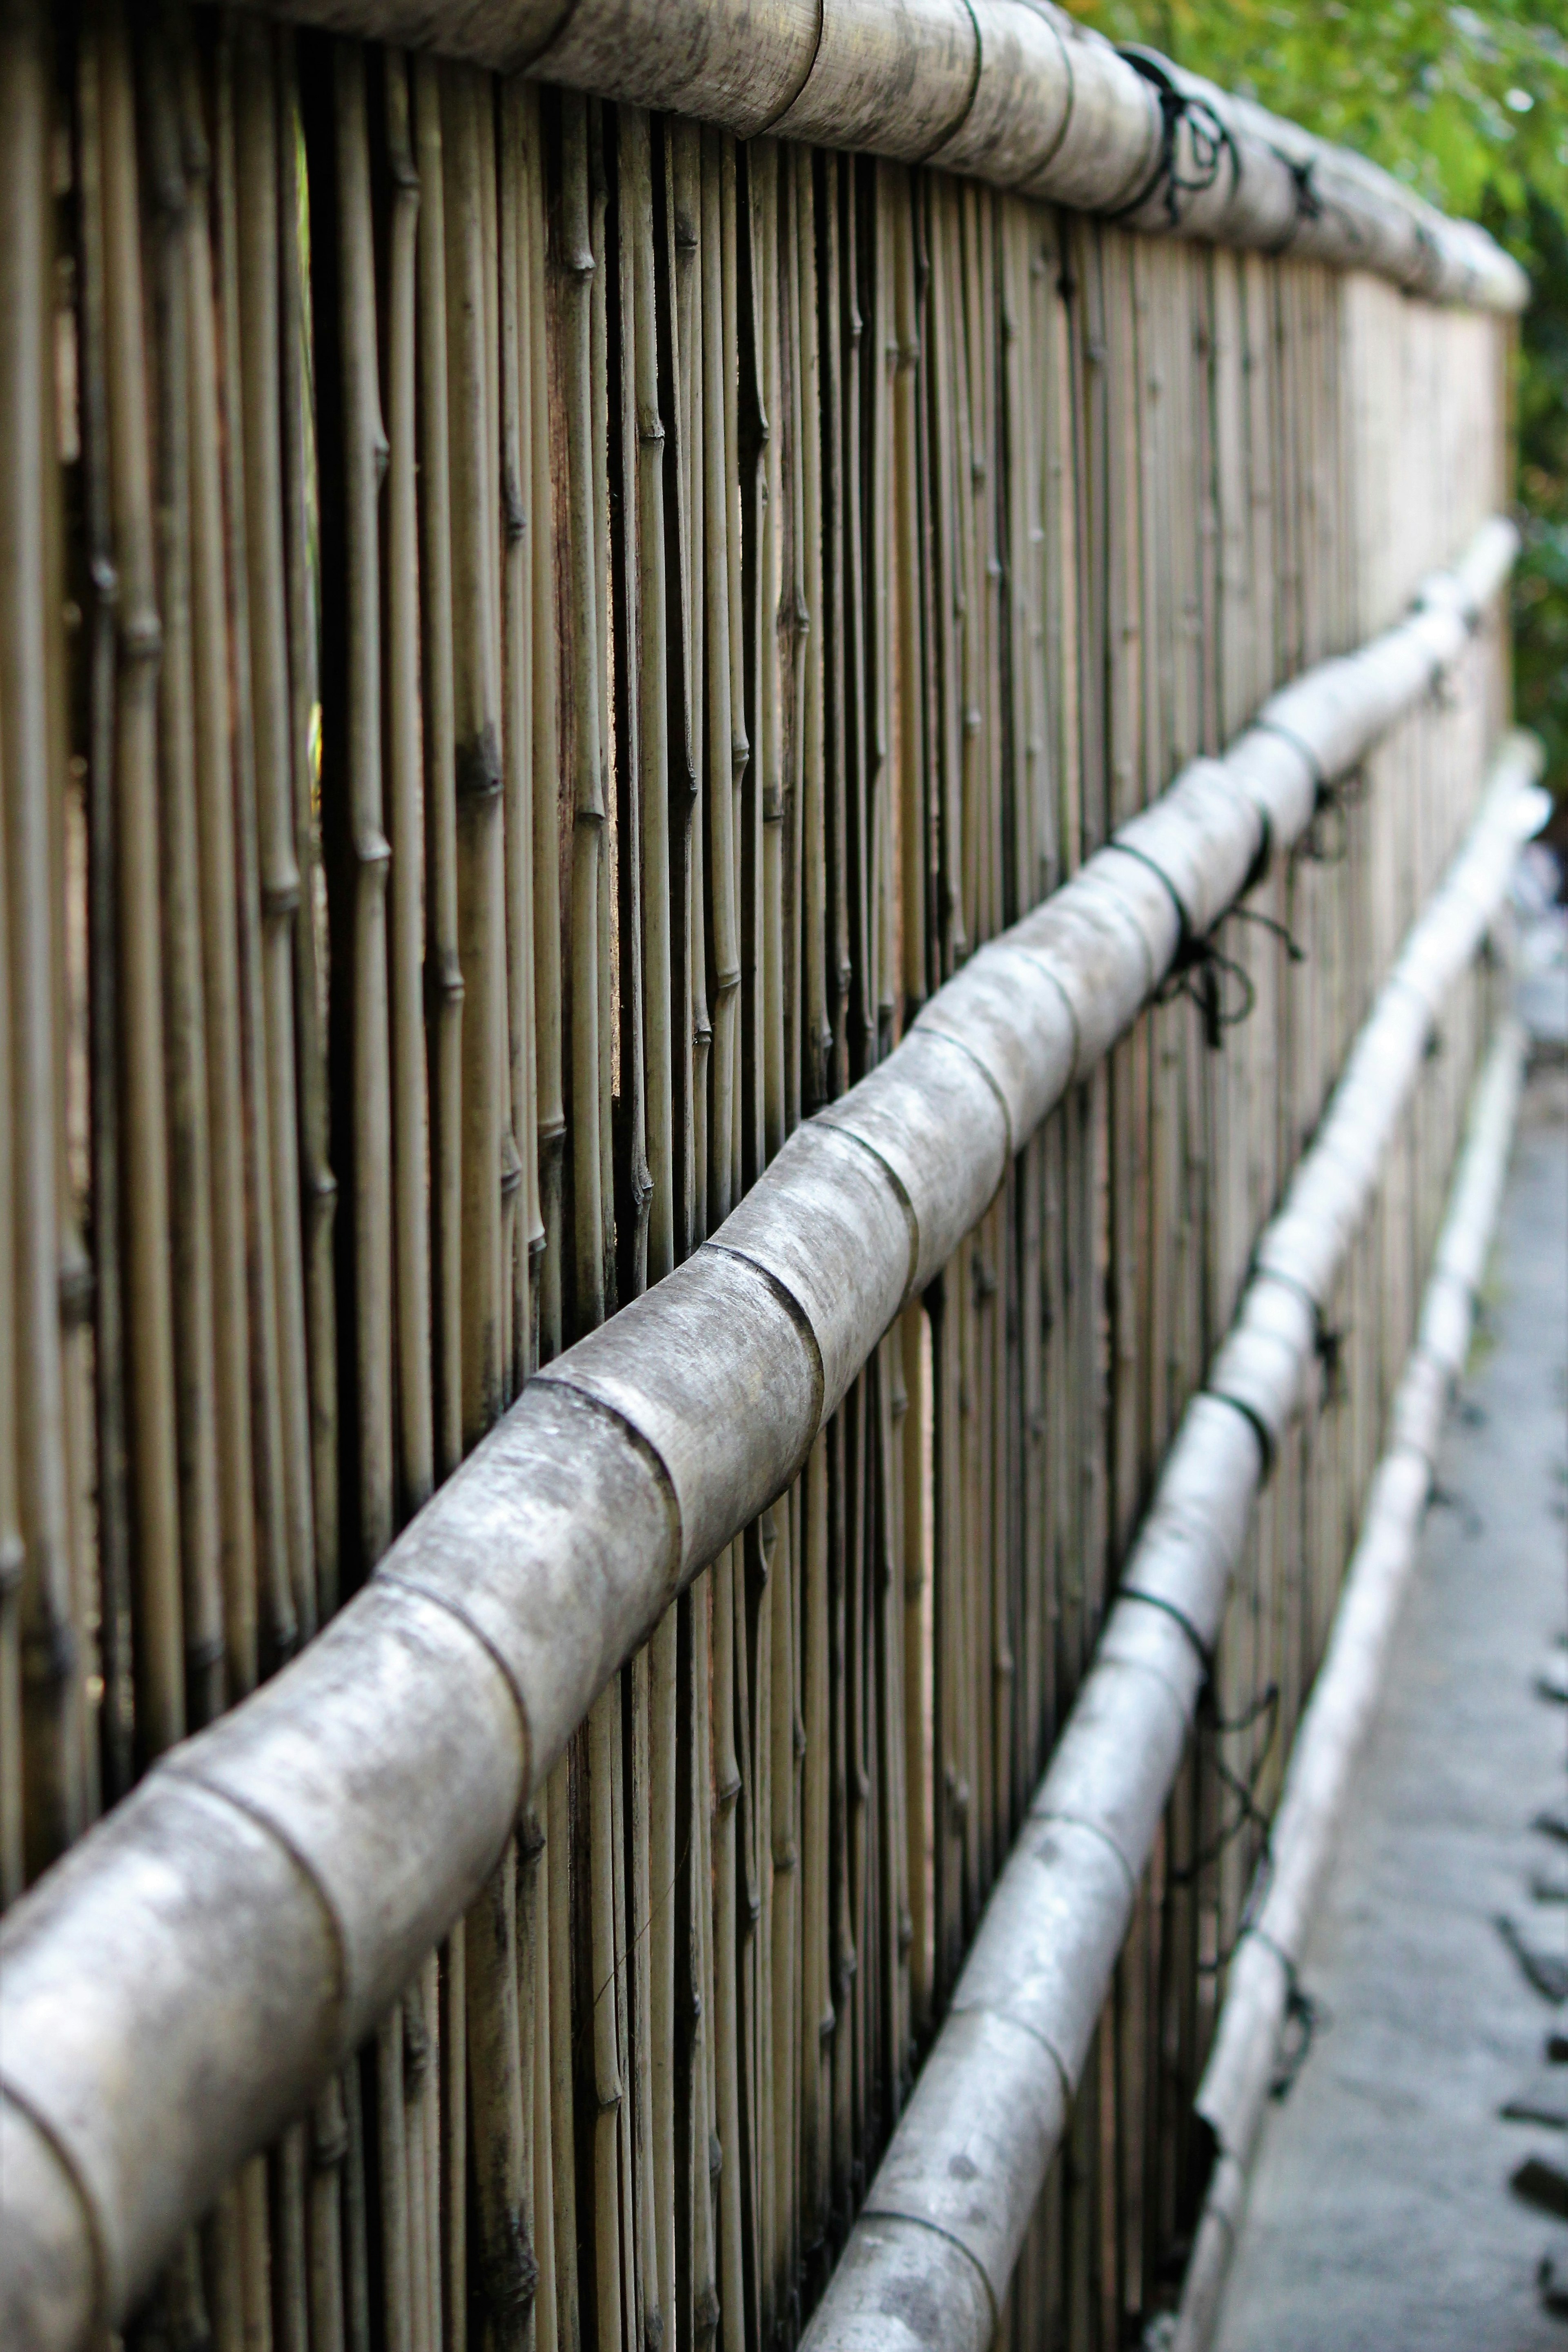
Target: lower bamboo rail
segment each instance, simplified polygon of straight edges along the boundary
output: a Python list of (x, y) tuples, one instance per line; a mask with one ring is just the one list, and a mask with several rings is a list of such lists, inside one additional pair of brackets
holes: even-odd
[(1528, 1044), (1519, 1022), (1505, 1017), (1474, 1094), (1470, 1126), (1426, 1291), (1419, 1331), (1389, 1415), (1389, 1444), (1378, 1468), (1322, 1665), (1299, 1728), (1282, 1795), (1227, 1977), (1226, 1996), (1194, 2107), (1214, 2141), (1214, 2165), (1176, 2314), (1160, 2339), (1165, 2352), (1207, 2352), (1244, 2210), (1248, 2176), (1308, 1936), (1356, 1764), (1375, 1718), (1390, 1653), (1431, 1497), (1446, 1413), (1468, 1356), (1479, 1289), (1502, 1199)]
[(1233, 1328), (1181, 1425), (1083, 1685), (973, 1944), (949, 2012), (805, 2338), (806, 2352), (847, 2352), (875, 2341), (940, 2345), (944, 2352), (983, 2352), (993, 2337), (1020, 2249), (1065, 2126), (1212, 1661), (1252, 1507), (1315, 1370), (1323, 1313), (1419, 1073), (1445, 999), (1479, 951), (1503, 898), (1519, 844), (1544, 820), (1538, 745), (1517, 735), (1503, 747), (1483, 810), (1440, 888), (1413, 929), (1358, 1038), (1318, 1133), (1259, 1248)]

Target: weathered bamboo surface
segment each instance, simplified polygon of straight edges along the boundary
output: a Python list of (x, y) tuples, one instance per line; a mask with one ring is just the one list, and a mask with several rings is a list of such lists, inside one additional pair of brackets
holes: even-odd
[[(62, 1929), (53, 2022), (4, 2032), (5, 2223), (35, 2234), (3, 2264), (6, 2341), (72, 2342), (96, 2311), (150, 2347), (793, 2343), (844, 2242), (1085, 1666), (1157, 1470), (1356, 1025), (1466, 821), (1504, 713), (1506, 320), (1406, 296), (1376, 273), (1148, 235), (938, 169), (761, 138), (221, 11), (100, 1), (60, 26), (26, 0), (4, 18), (0, 394), (0, 1843), (6, 2000)], [(1286, 1442), (1218, 1672), (1004, 2324), (1023, 2340), (1109, 2341), (1152, 2306), (1189, 2217), (1191, 2104), (1259, 1837), (1372, 1462), (1364, 1432), (1404, 1351), (1415, 1265), (1475, 1045), (1472, 1005), (1425, 1076), (1420, 1148), (1395, 1160), (1323, 1413)]]
[[(1518, 738), (1506, 750), (1477, 826), (1408, 940), (1361, 1032), (1318, 1131), (1262, 1241), (1232, 1329), (1181, 1423), (1088, 1673), (955, 1986), (950, 2011), (805, 2340), (809, 2352), (873, 2341), (879, 2329), (953, 2347), (987, 2346), (1094, 2039), (1095, 2029), (1205, 1686), (1256, 1497), (1319, 1373), (1321, 1323), (1407, 1114), (1433, 1032), (1501, 906), (1519, 845), (1544, 818), (1538, 746)], [(1395, 1416), (1432, 1421), (1426, 1392), (1443, 1396), (1454, 1368), (1425, 1354), (1394, 1397)], [(1283, 1836), (1301, 1811), (1301, 1785), (1292, 1769), (1277, 1827)], [(1237, 1954), (1265, 1953), (1265, 1921), (1243, 1923)], [(1198, 2109), (1213, 2124), (1217, 2074), (1209, 2073)], [(1304, 1891), (1270, 1878), (1269, 1907)], [(1272, 2065), (1272, 2041), (1252, 2045), (1253, 2067)], [(1434, 1429), (1423, 1427), (1423, 1471), (1429, 1480)], [(953, 2273), (966, 2263), (975, 2276), (956, 2292)], [(1321, 1684), (1301, 1726), (1313, 1731)], [(1221, 2038), (1210, 2068), (1230, 2056)]]
[(1270, 1834), (1268, 1872), (1256, 1881), (1194, 2108), (1214, 2137), (1213, 2168), (1184, 2282), (1172, 2352), (1206, 2352), (1243, 2216), (1249, 2168), (1299, 1993), (1297, 1971), (1355, 1769), (1375, 1718), (1394, 1636), (1432, 1496), (1446, 1412), (1466, 1362), (1507, 1171), (1529, 1041), (1512, 1016), (1502, 1023), (1474, 1095), (1468, 1129), (1423, 1301), (1417, 1336), (1389, 1412), (1387, 1447), (1379, 1463), (1321, 1667), (1301, 1721)]
[(963, 173), (991, 185), (1110, 215), (1147, 230), (1376, 271), (1414, 293), (1510, 310), (1523, 307), (1526, 287), (1516, 264), (1477, 226), (1448, 220), (1382, 170), (1140, 47), (1120, 50), (1047, 0), (493, 0), (465, 9), (436, 0), (275, 0), (274, 13), (305, 25), (395, 42), (508, 73), (521, 71), (608, 100), (695, 117), (742, 138), (773, 135)]

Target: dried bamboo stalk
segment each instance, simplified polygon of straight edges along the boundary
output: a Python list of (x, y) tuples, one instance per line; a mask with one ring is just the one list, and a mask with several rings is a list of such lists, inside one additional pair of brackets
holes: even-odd
[(197, 905), (193, 639), (191, 611), (189, 353), (185, 253), (187, 195), (170, 56), (148, 61), (156, 382), (157, 562), (163, 632), (157, 720), (164, 950), (163, 975), (169, 1184), (182, 1209), (170, 1232), (186, 1719), (197, 1727), (216, 1717), (222, 1704), (224, 1639), (219, 1576), (206, 1031)]
[(282, 1402), (282, 1481), (290, 1576), (301, 1634), (308, 1638), (318, 1620), (304, 1297), (302, 1277), (295, 1046), (294, 929), (301, 892), (296, 855), (291, 701), (289, 683), (281, 447), (277, 91), (272, 45), (245, 32), (237, 52), (237, 166), (240, 205), (238, 247), (249, 622), (262, 935), (261, 945), (274, 1237), (272, 1257)]
[(391, 991), (393, 1194), (399, 1516), (407, 1517), (426, 1498), (434, 1484), (427, 1074), (424, 990), (424, 808), (419, 652), (416, 270), (421, 187), (416, 163), (409, 78), (402, 58), (386, 60), (386, 145), (394, 193), (387, 280), (387, 799), (390, 851), (389, 957)]
[(431, 1013), (428, 1024), (435, 1465), (438, 1475), (449, 1475), (462, 1453), (462, 1045), (464, 984), (459, 962), (448, 408), (444, 150), (440, 78), (435, 67), (422, 60), (415, 65), (416, 141), (421, 194), (417, 254), (423, 638), (421, 684), (425, 727), (426, 923)]
[(333, 1238), (337, 1188), (329, 1156), (327, 1043), (320, 917), (326, 899), (317, 795), (320, 745), (319, 595), (310, 556), (317, 502), (304, 246), (309, 235), (309, 194), (303, 165), (298, 78), (292, 41), (285, 35), (279, 42), (278, 113), (281, 357), (293, 827), (301, 899), (294, 925), (299, 1123), (310, 1438), (310, 1498), (314, 1530), (316, 1603), (323, 1620), (336, 1609), (340, 1580), (336, 1301), (333, 1268)]
[[(237, 33), (226, 26), (217, 46), (216, 98), (218, 290), (223, 328), (225, 583), (230, 625), (227, 663), (234, 703), (230, 744), (234, 766), (236, 946), (237, 958), (246, 1196), (249, 1221), (246, 1257), (250, 1343), (251, 1444), (258, 1564), (257, 1664), (266, 1673), (290, 1655), (300, 1639), (284, 1486), (284, 1438), (275, 1274), (270, 1097), (266, 1077), (266, 1021), (259, 919), (261, 913), (244, 484), (236, 91)], [(262, 2250), (255, 2232), (241, 2233), (247, 2261)]]
[[(116, 759), (125, 1139), (126, 1289), (134, 1554), (132, 1608), (136, 1630), (136, 1753), (142, 1762), (174, 1742), (185, 1729), (174, 1411), (156, 819), (157, 692), (160, 623), (155, 601), (134, 125), (125, 26), (114, 14), (106, 18), (101, 79), (110, 414), (121, 658)], [(63, 1577), (64, 1511), (54, 1298), (34, 1298), (17, 1324), (37, 1351), (20, 1383), (24, 1531), (50, 1656), (67, 1614), (63, 1593), (51, 1603), (49, 1573)], [(13, 1018), (21, 1024), (13, 1074), (33, 1101), (47, 1100), (50, 1063), (35, 1058), (48, 1040), (47, 1001), (37, 1003), (43, 942), (27, 950), (48, 899), (41, 870), (13, 906)], [(35, 1268), (53, 1266), (53, 1169), (37, 1165), (53, 1142), (47, 1122), (30, 1122), (31, 1150), (17, 1183)], [(16, 175), (41, 173), (40, 152), (26, 149), (27, 57), (25, 49), (6, 83), (23, 113), (8, 150)], [(5, 694), (6, 727), (42, 726), (40, 660)], [(4, 760), (8, 794), (40, 786), (41, 741), (15, 740)], [(21, 799), (11, 856), (13, 892), (20, 892), (31, 842)], [(25, 223), (5, 238), (11, 268), (28, 251)], [(26, 540), (5, 566), (9, 582), (26, 580)], [(27, 643), (29, 596), (24, 593), (13, 652)], [(25, 323), (29, 289), (11, 312)], [(7, 446), (26, 441), (12, 425)], [(35, 317), (42, 290), (29, 289)]]
[(384, 830), (379, 496), (388, 452), (381, 414), (363, 59), (342, 43), (333, 51), (333, 113), (337, 173), (338, 293), (342, 317), (342, 423), (345, 629), (342, 813), (353, 1028), (347, 1046), (352, 1131), (353, 1359), (358, 1448), (358, 1553), (367, 1571), (384, 1551), (393, 1533), (392, 1227), (390, 1071), (385, 900), (391, 853)]
[(490, 395), (486, 342), (489, 294), (485, 192), (493, 183), (493, 137), (489, 92), (474, 75), (448, 68), (442, 79), (451, 610), (458, 956), (463, 976), (461, 1242), (462, 1435), (465, 1451), (491, 1425), (500, 1409), (503, 1349), (501, 1213), (503, 1087), (507, 1080), (505, 940), (499, 635), (499, 422)]

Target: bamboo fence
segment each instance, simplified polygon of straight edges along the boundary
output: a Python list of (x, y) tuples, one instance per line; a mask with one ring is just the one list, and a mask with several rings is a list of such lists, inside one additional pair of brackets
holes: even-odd
[[(1025, 7), (637, 8), (384, 14), (298, 29), (220, 9), (10, 0), (0, 15), (0, 2132), (5, 2341), (296, 2352), (773, 2346), (797, 2340), (850, 2235), (1085, 1674), (1157, 1477), (1363, 1018), (1468, 824), (1504, 721), (1509, 264), (1348, 159)], [(1320, 1391), (1278, 1442), (1198, 1712), (1088, 2035), (1064, 2139), (980, 2334), (1108, 2349), (1173, 2296), (1205, 2181), (1192, 2105), (1252, 1876), (1401, 1367), (1493, 983), (1461, 975), (1315, 1330)]]

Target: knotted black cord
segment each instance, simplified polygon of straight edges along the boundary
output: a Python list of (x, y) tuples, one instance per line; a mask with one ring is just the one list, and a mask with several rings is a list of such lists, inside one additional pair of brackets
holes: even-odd
[[(1219, 950), (1215, 935), (1226, 916), (1221, 915), (1207, 933), (1196, 934), (1178, 891), (1157, 862), (1137, 846), (1114, 836), (1108, 845), (1144, 865), (1163, 885), (1178, 918), (1178, 940), (1172, 964), (1153, 1000), (1158, 1004), (1168, 1004), (1184, 993), (1196, 1004), (1203, 1016), (1205, 1041), (1212, 1051), (1223, 1047), (1223, 1031), (1245, 1022), (1256, 1005), (1256, 987), (1245, 969)], [(1228, 1009), (1224, 1003), (1219, 975), (1227, 972), (1242, 984), (1242, 1002)]]
[(1312, 181), (1317, 156), (1310, 155), (1301, 159), (1293, 158), (1276, 146), (1270, 150), (1291, 175), (1296, 209), (1289, 226), (1277, 244), (1268, 249), (1271, 257), (1278, 257), (1289, 251), (1304, 222), (1315, 222), (1322, 217), (1324, 207)]
[[(1288, 2095), (1305, 2063), (1317, 2032), (1331, 2024), (1331, 2018), (1325, 2005), (1306, 1992), (1300, 1980), (1295, 1963), (1271, 1945), (1280, 1958), (1287, 1976), (1287, 2006), (1282, 2026), (1275, 2072), (1270, 2081), (1269, 2096), (1281, 2103)], [(1292, 2027), (1296, 2030), (1293, 2042), (1289, 2040)]]
[(1326, 1323), (1321, 1309), (1316, 1309), (1315, 1351), (1323, 1373), (1325, 1406), (1343, 1402), (1346, 1391), (1343, 1361), (1344, 1344), (1349, 1336), (1349, 1327), (1332, 1328)]
[[(1248, 1824), (1255, 1825), (1262, 1832), (1262, 1847), (1254, 1888), (1255, 1896), (1271, 1875), (1270, 1821), (1256, 1802), (1257, 1784), (1273, 1745), (1280, 1696), (1279, 1685), (1272, 1680), (1243, 1713), (1233, 1719), (1219, 1716), (1212, 1675), (1200, 1694), (1199, 1716), (1216, 1735), (1245, 1733), (1266, 1715), (1269, 1727), (1246, 1778), (1235, 1772), (1215, 1749), (1214, 1760), (1216, 1777), (1237, 1801), (1237, 1814), (1189, 1864), (1170, 1873), (1171, 1883), (1181, 1887), (1192, 1884), (1203, 1870), (1212, 1865)], [(1217, 1969), (1226, 1964), (1231, 1953), (1227, 1951), (1199, 1969)], [(1246, 1911), (1237, 1936), (1246, 1931)]]
[[(1230, 161), (1233, 194), (1242, 176), (1242, 159), (1232, 133), (1212, 104), (1201, 95), (1178, 89), (1161, 60), (1133, 47), (1119, 51), (1123, 59), (1153, 86), (1160, 101), (1163, 121), (1160, 150), (1152, 169), (1134, 196), (1108, 216), (1115, 221), (1137, 215), (1162, 189), (1167, 220), (1173, 230), (1182, 224), (1182, 198), (1205, 194), (1215, 185), (1226, 155)], [(1179, 167), (1181, 129), (1187, 127), (1194, 166), (1194, 176), (1184, 176)]]
[(1287, 926), (1264, 911), (1237, 905), (1228, 910), (1228, 919), (1256, 924), (1267, 929), (1281, 941), (1290, 962), (1298, 964), (1307, 961), (1307, 951), (1294, 938)]
[[(1180, 957), (1154, 1001), (1164, 1005), (1185, 994), (1197, 1007), (1203, 1019), (1205, 1040), (1211, 1051), (1223, 1048), (1225, 1030), (1244, 1024), (1257, 1005), (1257, 988), (1245, 968), (1218, 950), (1213, 931), (1191, 941), (1185, 959)], [(1228, 974), (1241, 985), (1240, 1002), (1229, 1006), (1225, 1003), (1220, 975)]]

